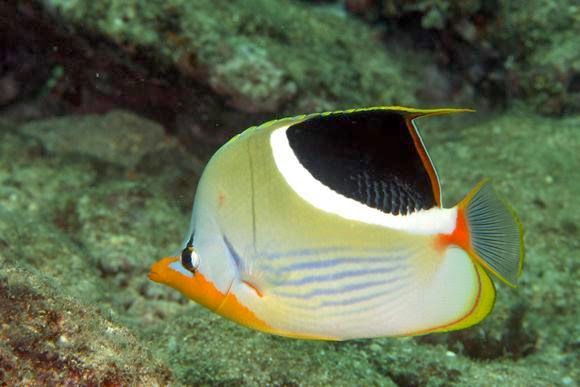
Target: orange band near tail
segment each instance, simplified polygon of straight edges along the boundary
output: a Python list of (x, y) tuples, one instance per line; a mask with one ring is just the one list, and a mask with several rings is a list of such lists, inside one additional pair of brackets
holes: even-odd
[(456, 226), (451, 234), (440, 234), (437, 239), (437, 245), (438, 249), (442, 250), (446, 249), (450, 245), (456, 245), (460, 247), (469, 253), (473, 251), (472, 250), (470, 232), (464, 208), (459, 206), (457, 210)]

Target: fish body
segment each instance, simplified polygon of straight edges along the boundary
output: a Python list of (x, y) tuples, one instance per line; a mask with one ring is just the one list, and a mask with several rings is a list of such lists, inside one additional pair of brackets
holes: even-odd
[(523, 255), (522, 229), (515, 215), (486, 181), (479, 184), (455, 208), (442, 208), (438, 177), (414, 123), (418, 117), (464, 111), (460, 109), (421, 110), (399, 107), (372, 108), (307, 115), (273, 121), (249, 129), (232, 139), (216, 152), (207, 165), (198, 184), (191, 222), (181, 256), (165, 258), (153, 265), (149, 278), (175, 288), (191, 299), (221, 315), (246, 326), (274, 334), (299, 338), (338, 340), (370, 337), (414, 335), (460, 329), (476, 324), (490, 313), (495, 299), (495, 288), (488, 272), (513, 286), (522, 269)]

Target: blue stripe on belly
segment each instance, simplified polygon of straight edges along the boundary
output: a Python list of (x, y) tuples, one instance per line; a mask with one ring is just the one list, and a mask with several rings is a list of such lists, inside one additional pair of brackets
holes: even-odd
[(334, 247), (329, 247), (325, 248), (304, 249), (289, 251), (272, 253), (268, 253), (264, 254), (268, 259), (276, 260), (291, 257), (300, 257), (316, 255), (327, 253), (344, 252), (344, 248)]
[(364, 295), (346, 299), (340, 299), (330, 300), (322, 302), (319, 306), (320, 308), (325, 307), (332, 307), (350, 305), (371, 300), (379, 297), (384, 295), (386, 291), (381, 291), (377, 292)]
[(292, 286), (304, 285), (315, 282), (320, 282), (338, 280), (350, 277), (355, 277), (367, 275), (372, 274), (385, 274), (401, 268), (404, 266), (399, 264), (386, 268), (381, 268), (353, 270), (338, 272), (331, 273), (322, 275), (312, 275), (303, 277), (299, 279), (286, 281), (285, 280), (284, 285), (294, 285)]
[(305, 300), (310, 299), (321, 296), (331, 295), (351, 292), (365, 289), (381, 285), (385, 285), (399, 281), (403, 277), (394, 277), (387, 280), (380, 280), (356, 283), (354, 284), (348, 284), (341, 287), (335, 288), (318, 288), (311, 291), (307, 293), (301, 294), (292, 293), (284, 292), (275, 292), (280, 296), (291, 298), (303, 299)]
[[(360, 303), (383, 297), (388, 294), (391, 296), (383, 299), (384, 303), (383, 305), (394, 299), (394, 298), (400, 296), (396, 293), (407, 285), (407, 283), (403, 283), (391, 289), (379, 291), (368, 294), (347, 298), (338, 298), (321, 302), (318, 307), (319, 308), (329, 307), (346, 306), (354, 305)], [(379, 307), (375, 304), (358, 309), (351, 312), (360, 312), (372, 309)]]
[[(344, 254), (350, 251), (352, 252), (356, 251), (347, 247), (331, 246), (332, 247), (313, 248), (292, 250), (281, 252), (267, 252), (260, 254), (269, 259), (275, 260), (287, 258), (300, 257), (306, 257), (310, 256), (336, 253), (340, 253)], [(374, 253), (378, 254), (376, 258), (380, 258), (385, 254), (385, 250), (381, 248), (368, 248), (370, 249), (365, 249), (365, 253)]]
[(399, 261), (408, 257), (404, 256), (400, 256), (386, 257), (383, 256), (379, 257), (366, 258), (352, 257), (338, 257), (331, 259), (313, 261), (301, 262), (289, 265), (283, 269), (289, 271), (298, 270), (319, 269), (326, 268), (342, 264), (362, 264), (382, 262), (389, 261)]
[(346, 285), (342, 287), (336, 288), (321, 288), (315, 289), (309, 292), (304, 294), (300, 294), (283, 292), (277, 292), (278, 295), (290, 298), (305, 299), (303, 300), (310, 299), (320, 296), (337, 294), (360, 290), (383, 284), (386, 282), (384, 281), (369, 281), (371, 282), (366, 282)]

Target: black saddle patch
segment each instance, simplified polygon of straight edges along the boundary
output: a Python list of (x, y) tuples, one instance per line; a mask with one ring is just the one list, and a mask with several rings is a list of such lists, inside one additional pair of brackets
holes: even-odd
[(286, 131), (290, 146), (301, 164), (318, 180), (323, 184), (346, 197), (356, 200), (368, 206), (394, 215), (411, 213), (415, 211), (434, 207), (436, 202), (428, 173), (417, 150), (402, 113), (388, 110), (372, 110), (347, 113), (335, 113), (325, 116), (316, 116), (292, 126)]

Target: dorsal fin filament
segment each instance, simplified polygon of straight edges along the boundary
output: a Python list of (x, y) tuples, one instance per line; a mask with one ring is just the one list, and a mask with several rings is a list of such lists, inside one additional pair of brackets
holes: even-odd
[(419, 132), (414, 124), (414, 120), (421, 117), (467, 112), (472, 112), (475, 110), (463, 108), (451, 108), (429, 109), (417, 109), (394, 106), (389, 108), (396, 111), (400, 111), (404, 117), (406, 125), (413, 140), (414, 144), (429, 178), (433, 191), (435, 201), (437, 206), (441, 208), (441, 191), (438, 176), (430, 157), (424, 145)]

